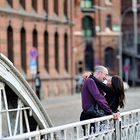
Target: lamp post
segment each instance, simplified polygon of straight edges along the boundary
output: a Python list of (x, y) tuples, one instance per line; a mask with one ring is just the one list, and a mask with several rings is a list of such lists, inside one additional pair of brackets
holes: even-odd
[(138, 36), (137, 27), (137, 8), (138, 8), (137, 4), (137, 0), (133, 0), (132, 3), (132, 9), (134, 16), (133, 15), (134, 19), (134, 25), (133, 23), (134, 29), (134, 42), (135, 54), (137, 54), (137, 43), (138, 39), (137, 41)]
[[(134, 16), (134, 21), (133, 25), (134, 29), (134, 54), (137, 54), (137, 45), (138, 39), (137, 41), (138, 37), (137, 26), (137, 7), (138, 9), (137, 4), (137, 0), (132, 0), (132, 10), (134, 15), (133, 18)], [(135, 86), (136, 72), (135, 58), (133, 58), (134, 73), (133, 80), (133, 86)]]

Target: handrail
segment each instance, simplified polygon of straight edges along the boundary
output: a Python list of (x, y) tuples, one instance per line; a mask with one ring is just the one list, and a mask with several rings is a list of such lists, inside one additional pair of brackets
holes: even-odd
[[(111, 114), (110, 116), (106, 116), (104, 117), (91, 119), (79, 122), (76, 122), (60, 126), (49, 128), (45, 129), (32, 132), (19, 135), (5, 138), (2, 139), (5, 140), (10, 138), (10, 140), (12, 140), (17, 139), (15, 140), (29, 138), (33, 137), (46, 135), (49, 134), (57, 134), (58, 130), (60, 132), (64, 131), (64, 132), (68, 130), (68, 129), (72, 129), (73, 127), (73, 130), (77, 131), (79, 128), (80, 126), (80, 128), (85, 125), (89, 125), (95, 123), (97, 123), (105, 121), (109, 122), (109, 120), (113, 120), (113, 116)], [(133, 110), (125, 112), (120, 113), (120, 118), (129, 116), (130, 114), (130, 118), (132, 114), (133, 115), (135, 116), (135, 114), (140, 113), (140, 109), (135, 109), (137, 110)], [(122, 129), (122, 133), (124, 133), (123, 131), (127, 125), (128, 125), (128, 128), (127, 129), (131, 128), (132, 126), (133, 124), (131, 121), (131, 127), (130, 126), (130, 124), (125, 125), (124, 126), (125, 122), (122, 122), (123, 120), (124, 119), (119, 119), (121, 120), (114, 121), (115, 123), (120, 122), (122, 123), (121, 124), (122, 125), (120, 125), (123, 130)], [(116, 132), (119, 131), (121, 131), (116, 127), (115, 126), (114, 130), (111, 130), (111, 129), (107, 132), (109, 133), (113, 131), (114, 131), (115, 133), (115, 129), (118, 129)], [(93, 134), (94, 136), (101, 135), (100, 133), (99, 135), (99, 132), (95, 134)], [(138, 123), (134, 123), (134, 125), (139, 124), (140, 124), (140, 122), (137, 122)], [(87, 138), (92, 137), (91, 133)], [(135, 120), (137, 121), (137, 119)], [(117, 140), (117, 138), (115, 139)]]

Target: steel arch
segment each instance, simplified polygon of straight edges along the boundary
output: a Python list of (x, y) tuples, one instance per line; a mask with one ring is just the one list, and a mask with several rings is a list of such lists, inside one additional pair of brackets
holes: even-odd
[[(52, 127), (53, 125), (47, 113), (44, 109), (40, 102), (40, 101), (36, 95), (33, 90), (24, 78), (18, 71), (7, 57), (2, 54), (0, 54), (0, 139), (4, 137), (17, 135), (32, 131), (35, 129), (45, 129), (49, 127)], [(37, 128), (32, 128), (32, 125), (36, 127)]]

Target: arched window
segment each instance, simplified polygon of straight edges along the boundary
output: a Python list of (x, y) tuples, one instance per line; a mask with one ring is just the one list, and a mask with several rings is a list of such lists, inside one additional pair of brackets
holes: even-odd
[(91, 37), (95, 36), (95, 32), (94, 25), (95, 27), (94, 22), (94, 21), (92, 17), (88, 16), (84, 16), (86, 17), (83, 17), (82, 22), (82, 29), (85, 37)]
[(48, 33), (49, 32), (45, 31), (44, 36), (44, 64), (45, 68), (47, 71), (48, 73), (49, 71), (49, 42), (47, 41), (49, 41), (48, 37)]
[(105, 56), (105, 66), (106, 66), (111, 69), (113, 69), (113, 63), (112, 59), (113, 61), (114, 52), (112, 48), (110, 47), (109, 47), (105, 49), (105, 54), (104, 52)]
[(27, 59), (26, 52), (26, 33), (24, 28), (22, 28), (21, 31), (21, 36), (20, 34), (21, 37), (20, 38), (21, 42), (20, 40), (21, 44), (21, 66), (25, 73), (27, 72), (27, 62), (26, 57)]
[[(38, 35), (36, 29), (34, 29), (33, 32), (33, 48), (34, 46), (37, 50), (38, 53)], [(38, 54), (36, 59), (37, 65), (37, 71), (38, 69)]]
[(63, 4), (64, 10), (64, 14), (67, 18), (68, 16), (68, 1), (66, 0), (64, 0), (64, 6)]
[(7, 0), (7, 1), (12, 8), (13, 6), (13, 0)]
[(12, 60), (10, 61), (14, 63), (13, 49), (13, 30), (11, 26), (9, 26), (7, 30), (7, 37), (8, 43), (7, 41), (8, 49), (8, 56), (9, 60)]
[(106, 18), (106, 27), (110, 29), (111, 31), (112, 29), (112, 19), (111, 15), (107, 15)]
[(65, 32), (64, 37), (64, 67), (67, 72), (68, 72), (68, 36)]
[(54, 11), (57, 16), (58, 14), (58, 9), (59, 5), (57, 4), (59, 4), (58, 1), (59, 0), (54, 0)]
[(21, 5), (24, 9), (26, 8), (25, 5), (26, 7), (25, 1), (26, 0), (21, 0), (19, 1)]
[(88, 70), (93, 71), (94, 69), (94, 60), (93, 53), (92, 42), (91, 41), (87, 41), (86, 43), (85, 54), (85, 70)]
[(57, 32), (55, 34), (54, 41), (55, 45), (54, 48), (54, 52), (55, 56), (54, 54), (55, 58), (55, 68), (59, 73), (59, 37)]
[(43, 6), (44, 10), (48, 13), (48, 0), (44, 0), (43, 2)]
[(37, 0), (32, 0), (32, 6), (35, 11), (37, 11)]

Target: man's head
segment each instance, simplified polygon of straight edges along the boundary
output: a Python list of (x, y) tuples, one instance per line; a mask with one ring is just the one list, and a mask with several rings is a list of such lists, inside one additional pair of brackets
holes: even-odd
[(108, 69), (106, 67), (99, 65), (97, 66), (95, 66), (94, 72), (94, 76), (101, 81), (104, 81), (108, 75)]

